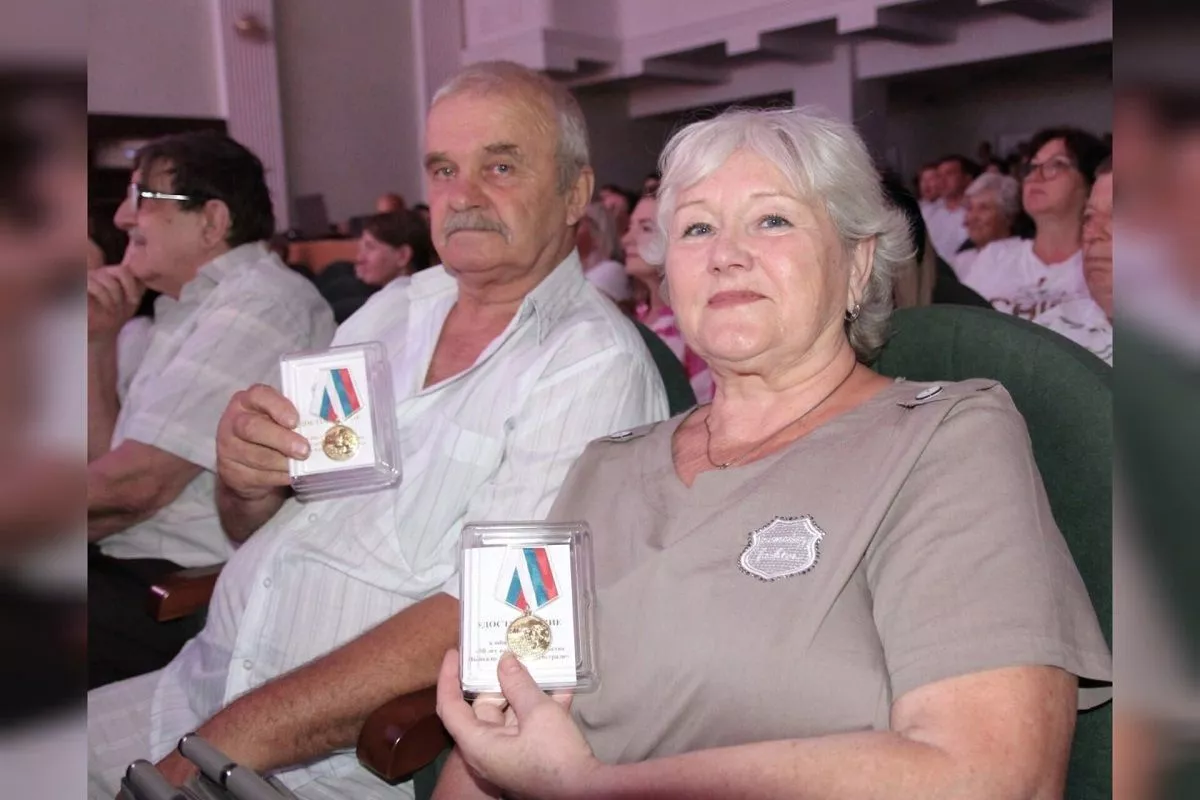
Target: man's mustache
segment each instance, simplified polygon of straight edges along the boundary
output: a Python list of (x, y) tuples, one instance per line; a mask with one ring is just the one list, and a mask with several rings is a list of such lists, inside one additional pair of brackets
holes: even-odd
[(490, 219), (478, 212), (458, 212), (450, 215), (445, 221), (442, 228), (444, 237), (448, 237), (458, 231), (474, 231), (498, 233), (507, 238), (508, 231), (505, 225), (498, 221)]

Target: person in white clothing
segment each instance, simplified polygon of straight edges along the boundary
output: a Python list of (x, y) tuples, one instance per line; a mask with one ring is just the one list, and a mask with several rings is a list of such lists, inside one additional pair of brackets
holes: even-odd
[(960, 279), (967, 273), (979, 252), (990, 243), (1012, 236), (1013, 223), (1020, 211), (1020, 185), (1016, 179), (995, 173), (985, 173), (977, 177), (966, 190), (966, 207), (965, 224), (968, 236), (950, 264)]
[(602, 202), (597, 201), (589, 204), (578, 226), (576, 244), (583, 267), (585, 278), (609, 298), (619, 303), (628, 301), (632, 296), (630, 280), (623, 265), (613, 257), (618, 250), (618, 236), (616, 232), (616, 221)]
[(1113, 191), (1112, 160), (1107, 158), (1098, 169), (1085, 212), (1083, 228), (1083, 252), (1084, 274), (1088, 295), (1064, 303), (1038, 316), (1034, 321), (1063, 335), (1090, 350), (1109, 364), (1113, 364), (1113, 235), (1112, 231)]
[[(216, 479), (215, 439), (219, 420), (231, 394), (249, 383), (274, 381), (283, 353), (328, 345), (335, 328), (332, 311), (310, 282), (287, 268), (262, 242), (274, 231), (274, 214), (260, 159), (236, 141), (213, 132), (191, 132), (154, 140), (138, 152), (127, 197), (116, 212), (114, 222), (129, 233), (130, 243), (123, 264), (88, 272), (88, 452), (89, 688), (163, 667), (199, 628), (199, 618), (160, 623), (146, 611), (147, 588), (172, 571), (221, 563), (233, 554), (236, 544), (222, 529), (212, 500)], [(122, 344), (122, 336), (147, 287), (160, 292), (143, 353)]]
[(937, 169), (940, 192), (939, 206), (926, 218), (926, 224), (937, 252), (947, 263), (952, 263), (954, 255), (967, 238), (965, 223), (966, 208), (965, 201), (965, 190), (980, 173), (978, 165), (962, 155), (951, 155), (940, 160)]
[(964, 283), (984, 297), (998, 310), (1031, 320), (1061, 303), (1088, 295), (1083, 273), (1083, 260), (1081, 248), (1083, 214), (1095, 169), (1109, 152), (1098, 138), (1078, 129), (1055, 128), (1042, 131), (1030, 142), (1035, 156), (1025, 168), (1022, 196), (1025, 209), (1036, 225), (1034, 239), (1004, 239), (989, 244), (977, 256)]
[(936, 208), (941, 195), (941, 186), (938, 174), (936, 161), (924, 165), (920, 170), (917, 177), (917, 193), (920, 210), (928, 226), (928, 217)]
[(392, 374), (403, 480), (393, 489), (301, 504), (288, 496), (288, 457), (305, 459), (309, 442), (292, 428), (299, 416), (293, 404), (271, 388), (258, 385), (233, 396), (222, 419), (215, 446), (220, 476), (216, 501), (227, 533), (246, 542), (225, 566), (211, 601), (206, 626), (164, 670), (103, 688), (89, 695), (89, 795), (111, 799), (124, 766), (136, 758), (158, 759), (159, 770), (177, 785), (194, 779), (194, 768), (174, 750), (181, 736), (194, 730), (239, 764), (276, 775), (303, 800), (411, 797), (411, 785), (388, 786), (359, 765), (352, 752), (361, 725), (373, 708), (398, 695), (434, 685), (443, 653), (458, 641), (458, 551), (463, 522), (543, 519), (573, 462), (593, 439), (666, 418), (668, 408), (661, 378), (633, 323), (586, 283), (575, 247), (576, 228), (593, 190), (585, 122), (579, 106), (564, 88), (535, 71), (506, 61), (470, 65), (436, 92), (426, 120), (424, 167), (434, 242), (444, 263), (380, 290), (337, 330), (334, 345), (380, 340), (386, 347)]

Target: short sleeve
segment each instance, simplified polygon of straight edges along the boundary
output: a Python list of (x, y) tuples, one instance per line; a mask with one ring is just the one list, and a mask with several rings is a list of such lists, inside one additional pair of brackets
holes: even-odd
[[(960, 398), (943, 418), (898, 494), (866, 556), (866, 571), (895, 698), (926, 683), (984, 670), (1023, 665), (1053, 665), (1092, 681), (1111, 682), (1111, 657), (1079, 573), (1054, 519), (1033, 457), (1025, 423), (1005, 391), (999, 387)], [(1080, 708), (1092, 707), (1112, 696), (1109, 689), (1081, 689)]]
[(137, 377), (136, 394), (123, 408), (118, 424), (118, 438), (135, 440), (170, 453), (210, 471), (215, 471), (215, 438), (218, 421), (234, 393), (256, 383), (279, 384), (279, 357), (289, 351), (326, 346), (333, 334), (332, 316), (326, 306), (313, 314), (309, 307), (291, 307), (268, 298), (245, 299), (199, 310), (199, 320), (173, 357), (151, 377)]

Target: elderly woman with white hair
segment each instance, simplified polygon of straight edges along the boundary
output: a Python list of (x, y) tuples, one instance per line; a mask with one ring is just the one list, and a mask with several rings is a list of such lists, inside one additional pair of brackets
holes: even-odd
[(965, 278), (979, 252), (989, 244), (1013, 236), (1013, 225), (1020, 212), (1020, 183), (1012, 177), (1000, 174), (985, 172), (975, 179), (965, 191), (966, 203), (965, 226), (968, 237), (954, 257), (951, 264), (960, 280)]
[(1111, 659), (1084, 586), (1052, 517), (1021, 417), (1004, 388), (989, 380), (924, 384), (886, 379), (868, 366), (889, 325), (891, 275), (910, 252), (906, 224), (883, 199), (879, 178), (857, 133), (846, 125), (803, 110), (734, 111), (680, 130), (662, 154), (659, 250), (683, 337), (709, 362), (717, 388), (712, 402), (676, 418), (593, 443), (573, 467), (550, 515), (554, 520), (586, 520), (593, 532), (600, 687), (573, 700), (544, 695), (515, 656), (501, 658), (499, 676), (506, 703), (461, 698), (457, 652), (447, 654), (438, 688), (439, 714), (458, 744), (442, 775), (436, 797), (654, 798), (803, 796), (816, 798), (1057, 797), (1063, 790), (1076, 709), (1103, 702), (1112, 692), (1078, 680), (1110, 681)]

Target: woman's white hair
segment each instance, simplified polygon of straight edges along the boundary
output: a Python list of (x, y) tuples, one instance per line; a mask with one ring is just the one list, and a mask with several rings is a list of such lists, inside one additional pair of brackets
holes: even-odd
[(965, 197), (977, 197), (990, 193), (994, 194), (998, 208), (1010, 223), (1014, 221), (1020, 212), (1020, 184), (1016, 179), (1006, 175), (985, 172), (973, 180), (965, 191)]
[(712, 119), (690, 124), (671, 137), (660, 158), (662, 179), (658, 192), (659, 200), (657, 234), (642, 252), (648, 263), (664, 265), (666, 257), (668, 224), (673, 214), (679, 193), (715, 172), (735, 151), (748, 150), (770, 161), (792, 184), (800, 197), (826, 210), (849, 256), (860, 243), (875, 239), (874, 259), (856, 320), (846, 322), (846, 334), (860, 360), (869, 361), (885, 343), (893, 300), (892, 284), (896, 273), (915, 255), (906, 218), (885, 199), (879, 174), (864, 144), (854, 128), (812, 107), (770, 110), (730, 110)]
[(539, 72), (511, 61), (488, 61), (469, 65), (444, 82), (434, 94), (431, 106), (449, 96), (464, 92), (493, 93), (523, 93), (544, 103), (553, 111), (557, 137), (556, 146), (557, 190), (563, 194), (575, 184), (583, 168), (590, 165), (589, 144), (586, 121), (579, 104), (567, 89)]

